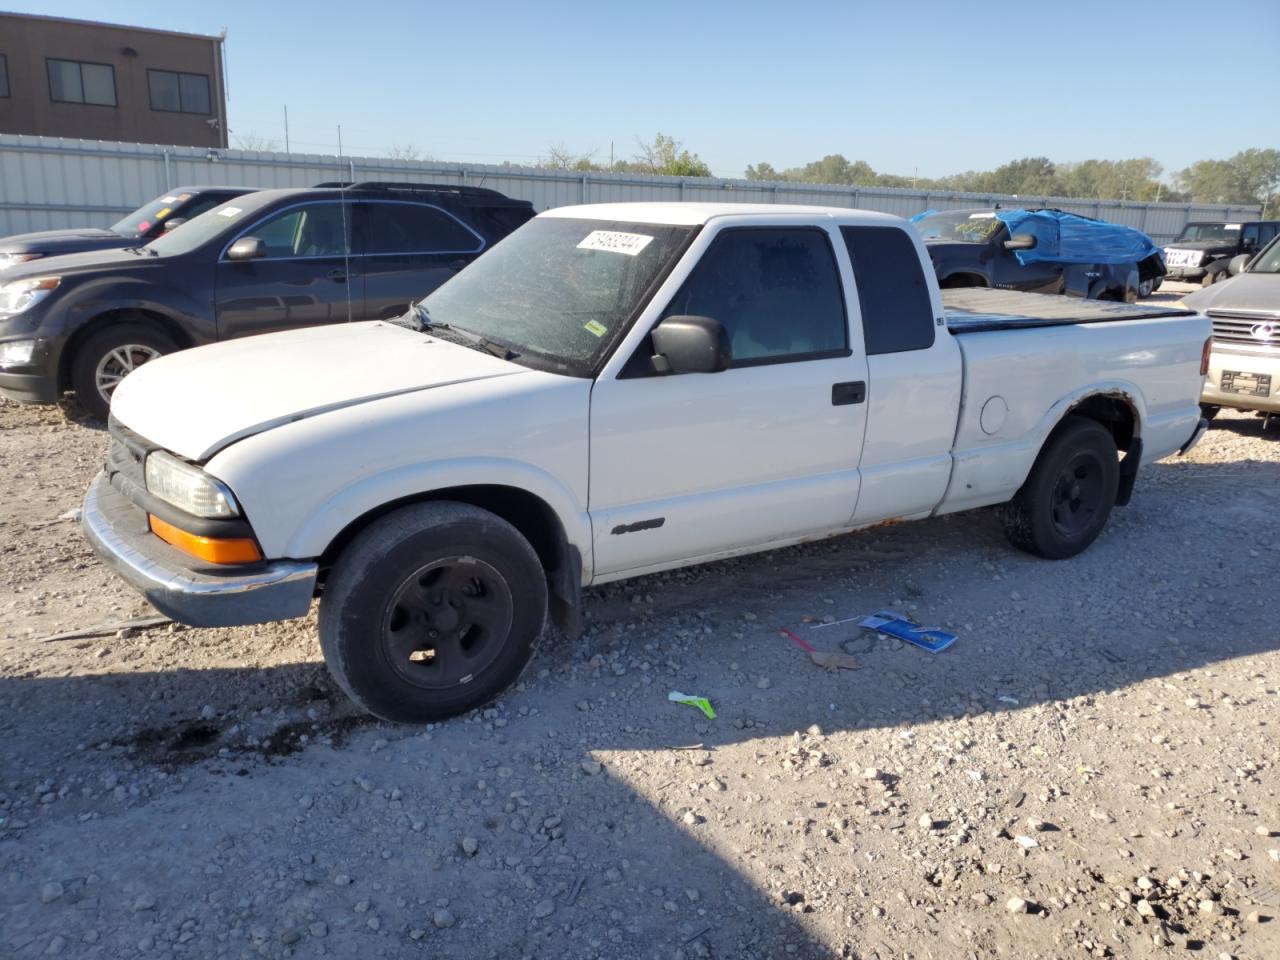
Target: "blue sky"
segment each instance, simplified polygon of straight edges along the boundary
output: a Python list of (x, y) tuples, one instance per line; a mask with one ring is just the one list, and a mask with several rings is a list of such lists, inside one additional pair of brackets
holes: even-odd
[(929, 176), (990, 167), (1024, 155), (1045, 155), (1056, 161), (1153, 155), (1170, 173), (1199, 158), (1224, 157), (1247, 147), (1280, 147), (1280, 120), (1270, 79), (1280, 47), (1280, 0), (1240, 0), (1226, 5), (1178, 0), (954, 3), (919, 0), (787, 3), (708, 0), (678, 3), (540, 2), (295, 2), (256, 0), (137, 2), (133, 0), (4, 0), (10, 10), (215, 34), (226, 26), (231, 133), (283, 140), (286, 103), (294, 151), (334, 152), (340, 123), (347, 154), (378, 154), (395, 144), (410, 144), (441, 160), (531, 163), (555, 143), (607, 162), (611, 140), (619, 158), (659, 131), (674, 135), (723, 176), (741, 176), (746, 164), (766, 160), (781, 170), (837, 151), (886, 172)]

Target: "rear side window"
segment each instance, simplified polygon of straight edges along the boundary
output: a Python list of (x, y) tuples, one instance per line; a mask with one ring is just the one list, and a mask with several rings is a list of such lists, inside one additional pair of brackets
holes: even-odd
[(475, 234), (453, 217), (434, 207), (405, 203), (372, 203), (368, 208), (366, 252), (370, 254), (463, 253), (477, 252), (483, 243)]
[(726, 329), (731, 341), (734, 367), (833, 356), (847, 351), (847, 328), (843, 298), (834, 256), (825, 230), (799, 228), (732, 228), (721, 231), (663, 315), (702, 315), (718, 320)]
[(926, 349), (933, 345), (935, 335), (933, 310), (928, 287), (915, 245), (903, 230), (893, 227), (846, 226), (841, 229), (853, 266), (861, 312), (867, 354), (872, 355)]

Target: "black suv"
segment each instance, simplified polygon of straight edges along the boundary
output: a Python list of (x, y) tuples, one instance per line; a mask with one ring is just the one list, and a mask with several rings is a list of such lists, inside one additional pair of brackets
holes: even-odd
[(1229, 263), (1235, 257), (1242, 254), (1254, 255), (1280, 233), (1280, 220), (1200, 222), (1188, 223), (1175, 240), (1163, 248), (1169, 279), (1201, 283), (1205, 286), (1230, 278)]
[(218, 340), (334, 322), (396, 317), (535, 214), (531, 204), (484, 188), (371, 182), (257, 191), (224, 203), (141, 247), (64, 256), (12, 267), (0, 275), (0, 395), (26, 402), (54, 402), (69, 388), (89, 414), (105, 418), (113, 389), (128, 372), (156, 356)]
[(0, 271), (16, 265), (45, 257), (90, 251), (121, 248), (144, 244), (190, 219), (226, 201), (250, 192), (256, 188), (220, 186), (190, 186), (175, 188), (132, 212), (106, 229), (88, 227), (43, 231), (14, 235), (0, 239)]

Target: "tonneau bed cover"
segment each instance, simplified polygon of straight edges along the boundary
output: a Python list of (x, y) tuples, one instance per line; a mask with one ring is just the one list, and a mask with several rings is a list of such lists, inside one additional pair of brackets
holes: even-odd
[(983, 288), (953, 288), (941, 290), (947, 327), (954, 335), (964, 333), (1196, 315), (1194, 311), (1157, 305), (1136, 305), (1111, 301), (1088, 300), (1084, 298)]

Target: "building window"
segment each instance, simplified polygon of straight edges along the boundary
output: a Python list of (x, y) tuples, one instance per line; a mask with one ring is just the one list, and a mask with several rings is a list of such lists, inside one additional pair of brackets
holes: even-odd
[(5, 54), (0, 54), (0, 97), (6, 98), (10, 96), (9, 82), (7, 71), (7, 58)]
[(210, 102), (209, 79), (207, 75), (154, 70), (148, 70), (148, 76), (151, 106), (153, 110), (168, 112), (179, 112), (206, 115), (211, 114)]
[(117, 103), (114, 74), (114, 69), (111, 65), (53, 59), (47, 59), (51, 99), (56, 102), (79, 103), (115, 107)]

